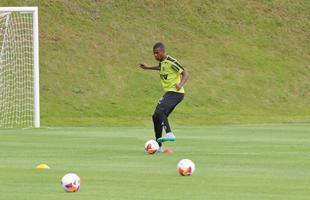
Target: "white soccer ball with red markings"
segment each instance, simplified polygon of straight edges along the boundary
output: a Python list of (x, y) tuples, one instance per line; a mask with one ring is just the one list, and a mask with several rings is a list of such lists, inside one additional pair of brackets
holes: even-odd
[(159, 144), (154, 140), (150, 140), (146, 142), (145, 145), (145, 149), (144, 147), (145, 152), (149, 153), (150, 154), (154, 154), (158, 151), (159, 147)]
[(187, 159), (184, 159), (178, 162), (180, 163), (177, 164), (177, 168), (178, 172), (181, 176), (189, 176), (194, 173), (195, 169), (195, 165), (191, 160)]
[(69, 173), (64, 176), (63, 177), (61, 181), (62, 186), (65, 191), (68, 192), (77, 192), (80, 188), (80, 180), (79, 176), (73, 173)]

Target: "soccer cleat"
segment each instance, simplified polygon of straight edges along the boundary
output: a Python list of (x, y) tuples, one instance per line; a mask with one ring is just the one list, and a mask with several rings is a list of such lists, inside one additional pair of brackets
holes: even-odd
[(162, 142), (171, 141), (172, 142), (176, 140), (176, 138), (172, 132), (168, 133), (167, 132), (166, 136), (162, 137), (157, 139), (157, 142)]

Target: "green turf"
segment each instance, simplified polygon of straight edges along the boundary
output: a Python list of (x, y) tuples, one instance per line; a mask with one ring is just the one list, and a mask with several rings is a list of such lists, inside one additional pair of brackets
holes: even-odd
[[(0, 199), (11, 200), (21, 199), (26, 200), (40, 199), (44, 200), (81, 199), (110, 199), (131, 199), (135, 200), (154, 199), (162, 200), (166, 199), (237, 200), (305, 200), (310, 198), (310, 158), (310, 124), (280, 124), (278, 125), (234, 125), (179, 128), (175, 130), (177, 142), (167, 144), (167, 148), (174, 149), (173, 155), (148, 155), (143, 152), (144, 142), (152, 137), (152, 130), (143, 128), (71, 128), (0, 130)], [(82, 178), (81, 191), (73, 194), (63, 192), (60, 183), (61, 176), (69, 172), (75, 172)], [(196, 164), (197, 169), (194, 175), (190, 177), (182, 177), (177, 174), (176, 169), (177, 162), (184, 158), (192, 159)], [(34, 168), (38, 163), (47, 163), (52, 169), (44, 171), (39, 171)]]

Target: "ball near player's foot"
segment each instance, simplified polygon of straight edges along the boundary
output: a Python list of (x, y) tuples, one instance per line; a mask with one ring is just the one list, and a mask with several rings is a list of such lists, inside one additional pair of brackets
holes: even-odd
[(144, 151), (150, 154), (155, 154), (159, 149), (159, 144), (154, 140), (148, 140), (145, 144), (145, 146)]

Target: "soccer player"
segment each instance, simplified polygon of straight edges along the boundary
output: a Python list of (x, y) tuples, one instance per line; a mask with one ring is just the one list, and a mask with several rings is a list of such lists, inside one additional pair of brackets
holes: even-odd
[[(162, 151), (162, 142), (171, 141), (177, 140), (172, 131), (168, 121), (168, 117), (177, 105), (183, 100), (184, 96), (184, 86), (188, 79), (189, 75), (187, 70), (183, 68), (179, 62), (175, 59), (165, 53), (165, 47), (163, 43), (159, 42), (153, 46), (153, 53), (156, 60), (160, 63), (156, 65), (143, 64), (139, 64), (141, 68), (147, 70), (158, 70), (160, 75), (161, 82), (165, 93), (159, 101), (152, 117), (154, 126), (155, 136), (158, 143), (159, 143), (160, 149), (159, 151)], [(162, 132), (163, 128), (167, 134), (164, 136), (162, 136)]]

